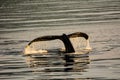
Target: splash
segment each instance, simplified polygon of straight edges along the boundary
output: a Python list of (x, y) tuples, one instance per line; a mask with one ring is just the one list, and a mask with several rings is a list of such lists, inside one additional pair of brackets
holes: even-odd
[(90, 45), (90, 42), (88, 38), (87, 40), (81, 37), (75, 37), (77, 38), (72, 38), (70, 39), (72, 43), (72, 44), (74, 47), (75, 51), (79, 51), (82, 50), (80, 51), (85, 50), (91, 51), (92, 49)]
[(26, 46), (24, 52), (24, 54), (30, 54), (43, 53), (47, 53), (49, 51), (45, 50), (40, 49), (42, 50), (37, 50), (34, 48), (30, 46)]
[(90, 45), (89, 39), (87, 40), (86, 41), (87, 45), (85, 49), (89, 50), (93, 50), (92, 49)]

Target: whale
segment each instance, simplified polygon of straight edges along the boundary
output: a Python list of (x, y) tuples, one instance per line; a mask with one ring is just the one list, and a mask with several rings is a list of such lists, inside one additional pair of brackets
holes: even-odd
[(53, 35), (43, 36), (36, 38), (29, 42), (27, 46), (25, 48), (24, 53), (26, 54), (39, 53), (47, 53), (50, 51), (46, 50), (41, 49), (43, 50), (37, 50), (37, 51), (31, 48), (30, 45), (35, 42), (43, 41), (47, 41), (56, 40), (57, 39), (62, 41), (64, 45), (65, 48), (64, 53), (71, 53), (75, 52), (75, 50), (70, 40), (70, 38), (81, 37), (85, 38), (87, 43), (86, 49), (90, 49), (89, 50), (91, 49), (89, 42), (89, 37), (86, 33), (80, 32), (74, 32), (76, 33), (72, 33), (67, 35), (63, 33), (62, 35)]

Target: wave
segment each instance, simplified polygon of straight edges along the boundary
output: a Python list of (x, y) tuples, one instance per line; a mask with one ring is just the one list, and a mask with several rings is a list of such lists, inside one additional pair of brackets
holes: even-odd
[[(0, 8), (1, 11), (0, 16), (1, 16), (0, 19), (1, 22), (0, 23), (2, 28), (17, 28), (24, 27), (28, 28), (33, 27), (43, 27), (64, 26), (76, 25), (93, 23), (110, 22), (114, 21), (118, 21), (120, 20), (119, 15), (120, 17), (120, 10), (119, 12), (120, 7), (120, 3), (119, 0), (106, 0), (96, 1), (98, 0), (90, 1), (86, 0), (82, 1), (80, 0), (70, 1), (72, 0), (66, 1), (59, 1), (55, 0), (47, 1), (49, 0), (41, 1), (37, 0), (33, 1), (24, 0), (26, 1), (5, 1)], [(4, 5), (7, 4), (9, 4), (8, 5)], [(7, 3), (12, 3), (10, 4)]]

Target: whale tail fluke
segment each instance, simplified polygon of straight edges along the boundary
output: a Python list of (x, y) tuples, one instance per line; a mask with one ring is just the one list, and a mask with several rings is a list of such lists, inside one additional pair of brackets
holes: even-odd
[[(63, 44), (65, 48), (64, 52), (66, 53), (70, 53), (75, 52), (74, 42), (75, 42), (77, 41), (72, 42), (71, 39), (76, 38), (84, 38), (86, 41), (87, 46), (86, 44), (86, 49), (92, 50), (91, 49), (89, 42), (89, 37), (86, 33), (80, 32), (76, 32), (71, 34), (65, 35), (67, 34), (59, 35), (52, 35), (39, 37), (34, 39), (30, 42), (28, 44), (25, 48), (25, 51), (23, 52), (28, 53), (47, 53), (48, 51), (44, 49), (38, 50), (33, 49), (35, 48), (29, 47), (33, 44), (31, 43), (40, 42), (48, 42), (49, 45), (50, 41), (52, 41), (57, 40), (62, 41)], [(78, 45), (79, 45), (80, 42), (79, 42), (77, 43), (75, 44)], [(42, 45), (40, 46), (44, 46), (46, 45)], [(39, 43), (38, 45), (40, 45)], [(57, 45), (59, 45), (58, 43)]]

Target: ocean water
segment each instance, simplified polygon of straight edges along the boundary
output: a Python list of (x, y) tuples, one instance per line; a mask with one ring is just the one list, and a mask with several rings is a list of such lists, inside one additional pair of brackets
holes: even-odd
[[(65, 0), (0, 0), (0, 80), (119, 80), (120, 78), (120, 22), (120, 0)], [(78, 54), (66, 55), (62, 55), (59, 53), (53, 55), (53, 53), (49, 53), (49, 55), (45, 56), (38, 55), (30, 56), (24, 56), (23, 52), (26, 45), (32, 40), (37, 37), (48, 35), (61, 35), (64, 33), (68, 34), (74, 32), (83, 32), (87, 33), (90, 37), (90, 44), (92, 47), (92, 51), (87, 54)]]

